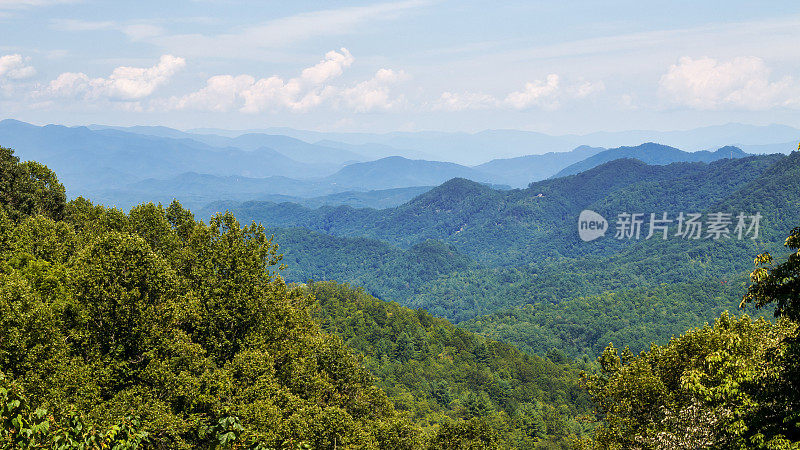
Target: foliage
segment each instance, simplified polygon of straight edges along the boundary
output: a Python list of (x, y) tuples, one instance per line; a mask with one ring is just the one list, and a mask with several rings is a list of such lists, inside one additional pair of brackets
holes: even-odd
[(779, 358), (783, 338), (797, 332), (796, 325), (785, 322), (773, 325), (763, 319), (753, 320), (746, 316), (737, 319), (725, 313), (713, 325), (691, 330), (662, 347), (653, 345), (651, 349), (635, 357), (627, 348), (620, 353), (610, 345), (599, 359), (602, 369), (602, 374), (586, 376), (585, 383), (595, 400), (600, 418), (604, 419), (604, 424), (596, 430), (594, 441), (586, 444), (606, 448), (788, 448), (788, 439), (797, 440), (798, 424), (779, 420), (788, 413), (786, 406), (771, 395), (775, 385), (780, 380)]
[(120, 424), (116, 424), (103, 431), (86, 425), (81, 415), (72, 412), (61, 421), (57, 421), (46, 409), (38, 408), (32, 411), (26, 398), (17, 384), (9, 381), (0, 371), (0, 421), (3, 425), (0, 431), (0, 445), (4, 448), (100, 449), (104, 448), (116, 450), (134, 449), (148, 442), (148, 433), (138, 430), (140, 423), (138, 417), (126, 416)]
[[(376, 448), (386, 422), (397, 422), (397, 436), (422, 439), (412, 423), (398, 421), (400, 415), (342, 340), (323, 333), (308, 311), (314, 300), (304, 290), (287, 286), (278, 274), (280, 256), (260, 225), (241, 226), (231, 214), (215, 216), (208, 225), (197, 221), (176, 202), (168, 208), (150, 204), (140, 205), (127, 214), (76, 199), (65, 206), (62, 219), (41, 213), (41, 208), (20, 209), (13, 203), (4, 203), (0, 213), (0, 371), (29, 399), (25, 403), (50, 412), (58, 424), (68, 422), (72, 410), (79, 414), (81, 426), (100, 438), (131, 415), (142, 418), (135, 432), (146, 433), (155, 448), (196, 448), (235, 437), (237, 445), (279, 447), (305, 442), (319, 449), (335, 442), (341, 447)], [(22, 417), (39, 425), (46, 416), (33, 410)], [(41, 193), (44, 199), (63, 190), (55, 181)], [(217, 432), (204, 433), (220, 423), (228, 424)]]
[[(588, 400), (576, 383), (576, 368), (523, 354), (506, 344), (490, 341), (427, 314), (382, 301), (343, 285), (322, 282), (304, 286), (287, 285), (279, 274), (283, 259), (261, 225), (241, 226), (230, 213), (214, 216), (206, 226), (175, 201), (168, 207), (144, 203), (126, 214), (79, 198), (66, 204), (60, 216), (15, 211), (5, 202), (0, 212), (0, 366), (16, 396), (8, 401), (9, 421), (3, 429), (6, 435), (27, 436), (25, 445), (57, 445), (177, 448), (363, 448), (412, 449), (458, 445), (462, 448), (565, 446), (570, 438), (584, 432), (573, 416), (586, 410)], [(470, 261), (440, 242), (428, 241), (386, 259), (392, 270), (409, 270), (406, 285), (437, 277), (441, 271), (469, 267)]]
[(440, 438), (467, 426), (472, 434), (478, 425), (473, 421), (468, 426), (462, 421), (481, 420), (479, 429), (489, 428), (493, 437), (488, 442), (500, 442), (526, 449), (547, 442), (564, 443), (583, 432), (583, 426), (575, 421), (575, 416), (587, 412), (588, 399), (577, 384), (578, 369), (568, 364), (558, 364), (542, 358), (526, 355), (506, 344), (485, 339), (454, 326), (421, 310), (413, 310), (379, 300), (358, 289), (331, 282), (318, 282), (308, 286), (319, 307), (316, 315), (325, 331), (341, 336), (349, 346), (364, 355), (363, 363), (376, 376), (378, 383), (394, 402), (397, 409), (408, 412), (412, 419), (423, 426), (441, 423)]
[[(621, 160), (575, 176), (533, 184), (526, 190), (502, 192), (464, 180), (452, 181), (400, 207), (382, 212), (328, 207), (312, 212), (288, 205), (272, 215), (329, 233), (387, 239), (403, 249), (371, 239), (338, 238), (296, 229), (269, 229), (287, 248), (285, 260), (262, 225), (241, 226), (231, 213), (216, 215), (205, 225), (180, 205), (141, 204), (126, 214), (79, 198), (66, 204), (63, 187), (45, 166), (19, 161), (5, 148), (0, 155), (0, 367), (3, 377), (3, 444), (20, 446), (85, 445), (153, 446), (163, 448), (506, 448), (562, 447), (589, 428), (574, 418), (587, 410), (590, 401), (575, 383), (578, 366), (592, 373), (588, 360), (608, 341), (626, 342), (637, 352), (730, 307), (743, 285), (741, 254), (779, 250), (777, 231), (796, 219), (798, 153), (785, 158), (769, 157), (656, 167)], [(774, 305), (778, 323), (722, 315), (714, 325), (693, 330), (638, 355), (608, 347), (599, 360), (600, 372), (584, 376), (603, 424), (581, 445), (617, 448), (714, 447), (788, 448), (800, 439), (797, 315), (798, 257), (796, 251), (777, 266), (768, 252), (759, 257), (744, 304)], [(572, 222), (577, 211), (588, 206), (604, 214), (621, 209), (717, 208), (734, 211), (753, 207), (765, 216), (764, 238), (756, 241), (661, 241), (577, 243)], [(336, 278), (364, 283), (369, 292), (419, 308), (415, 311), (334, 282), (287, 285), (280, 273), (287, 260), (292, 281)], [(536, 357), (433, 317), (422, 308), (488, 336), (516, 343)], [(786, 242), (790, 250), (800, 248), (797, 228)], [(694, 182), (696, 192), (679, 190)]]
[(564, 299), (557, 303), (545, 301), (505, 310), (476, 318), (461, 324), (465, 328), (491, 338), (510, 343), (531, 354), (545, 355), (552, 349), (557, 349), (570, 358), (591, 359), (602, 352), (609, 342), (620, 342), (630, 347), (634, 355), (649, 348), (652, 342), (665, 343), (673, 336), (704, 322), (712, 321), (724, 311), (736, 308), (744, 283), (736, 280), (705, 279), (685, 282), (619, 289), (595, 294)]
[(20, 162), (11, 149), (0, 147), (0, 204), (12, 218), (17, 218), (23, 215), (41, 214), (57, 220), (62, 216), (66, 200), (65, 189), (58, 181), (54, 173), (43, 165), (34, 161)]
[(266, 229), (280, 245), (287, 268), (282, 274), (285, 279), (298, 282), (313, 280), (345, 280), (354, 285), (362, 286), (367, 292), (378, 294), (383, 300), (399, 301), (407, 299), (422, 285), (446, 273), (474, 268), (475, 264), (467, 257), (459, 253), (451, 246), (438, 241), (425, 241), (406, 250), (402, 250), (383, 242), (364, 238), (340, 238), (302, 229), (280, 229), (270, 228)]
[(786, 247), (793, 250), (788, 256), (786, 261), (774, 267), (768, 267), (774, 265), (774, 259), (770, 253), (764, 253), (757, 256), (754, 262), (759, 266), (750, 275), (752, 283), (749, 287), (742, 304), (753, 303), (758, 307), (775, 303), (775, 316), (783, 316), (795, 321), (800, 321), (800, 226), (792, 230), (785, 243)]
[(497, 433), (486, 421), (478, 418), (473, 418), (469, 420), (453, 423), (447, 423), (443, 424), (439, 432), (432, 441), (432, 447), (436, 448), (460, 450), (486, 450), (498, 448), (499, 445)]

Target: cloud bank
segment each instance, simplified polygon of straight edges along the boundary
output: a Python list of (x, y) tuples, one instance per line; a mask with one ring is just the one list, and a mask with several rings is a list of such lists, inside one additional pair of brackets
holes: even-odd
[(63, 73), (49, 83), (39, 95), (53, 98), (66, 98), (90, 100), (104, 99), (113, 100), (137, 100), (150, 96), (159, 87), (165, 84), (179, 71), (184, 68), (186, 63), (184, 59), (170, 55), (163, 55), (157, 64), (148, 68), (141, 68), (124, 66), (115, 68), (108, 77), (91, 78), (84, 73), (69, 72)]
[(257, 79), (250, 75), (219, 75), (209, 78), (204, 88), (183, 96), (178, 96), (156, 103), (153, 107), (171, 110), (195, 110), (221, 112), (236, 111), (253, 114), (266, 111), (273, 112), (287, 110), (293, 112), (306, 112), (325, 104), (338, 108), (361, 112), (392, 109), (402, 104), (402, 97), (392, 97), (390, 87), (407, 77), (403, 72), (384, 68), (377, 71), (373, 77), (349, 87), (336, 86), (330, 82), (342, 75), (346, 69), (352, 65), (355, 59), (347, 49), (343, 48), (338, 51), (329, 51), (322, 61), (301, 71), (298, 77), (287, 79), (277, 76)]
[(0, 79), (19, 80), (27, 79), (33, 77), (36, 73), (35, 68), (27, 64), (25, 59), (19, 54), (9, 54), (11, 55), (0, 56)]
[(742, 109), (749, 110), (765, 110), (778, 107), (800, 107), (800, 86), (796, 80), (789, 76), (773, 80), (770, 70), (762, 59), (755, 57), (739, 57), (723, 62), (708, 57), (695, 59), (683, 56), (676, 64), (671, 65), (659, 81), (659, 94), (667, 103), (702, 110)]
[(553, 110), (559, 108), (564, 101), (584, 98), (604, 90), (606, 85), (601, 81), (582, 82), (565, 84), (558, 74), (549, 74), (546, 78), (525, 83), (521, 90), (510, 92), (502, 99), (485, 93), (467, 92), (462, 93), (444, 92), (433, 105), (432, 109), (446, 111), (458, 111), (488, 109), (526, 110), (535, 108), (547, 110)]

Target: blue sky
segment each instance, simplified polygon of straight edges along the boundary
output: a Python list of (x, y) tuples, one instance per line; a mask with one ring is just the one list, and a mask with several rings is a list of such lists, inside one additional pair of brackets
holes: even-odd
[(0, 117), (40, 123), (136, 125), (165, 125), (179, 128), (212, 127), (239, 129), (277, 126), (334, 131), (450, 130), (473, 131), (494, 128), (514, 128), (559, 134), (636, 129), (682, 129), (733, 122), (800, 126), (800, 4), (796, 1), (750, 2), (547, 1), (495, 2), (410, 0), (391, 2), (262, 2), (209, 0), (183, 1), (0, 0)]

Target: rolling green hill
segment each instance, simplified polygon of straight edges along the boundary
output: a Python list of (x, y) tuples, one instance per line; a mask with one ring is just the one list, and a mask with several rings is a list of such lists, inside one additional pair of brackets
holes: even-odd
[(268, 228), (264, 231), (272, 236), (283, 255), (283, 260), (287, 267), (283, 275), (288, 281), (305, 282), (311, 280), (345, 280), (349, 283), (362, 287), (368, 292), (378, 294), (385, 300), (404, 301), (417, 292), (419, 287), (445, 274), (477, 268), (477, 264), (448, 245), (438, 241), (430, 240), (417, 244), (406, 250), (400, 249), (381, 241), (365, 238), (340, 238), (300, 228)]

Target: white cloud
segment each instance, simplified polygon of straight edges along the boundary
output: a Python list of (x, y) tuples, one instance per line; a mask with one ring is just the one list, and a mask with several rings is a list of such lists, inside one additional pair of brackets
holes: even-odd
[(542, 80), (536, 80), (525, 83), (523, 89), (509, 93), (501, 100), (490, 94), (470, 92), (456, 93), (448, 91), (443, 93), (432, 105), (432, 110), (457, 111), (502, 108), (517, 110), (536, 108), (549, 110), (556, 109), (561, 106), (562, 101), (568, 100), (583, 99), (605, 90), (605, 84), (601, 81), (586, 81), (564, 84), (558, 74), (551, 74)]
[(659, 93), (667, 102), (701, 110), (716, 110), (729, 108), (755, 110), (761, 110), (779, 107), (800, 107), (800, 85), (792, 77), (786, 76), (776, 80), (771, 79), (771, 72), (762, 59), (755, 57), (738, 57), (723, 63), (710, 57), (695, 59), (683, 56), (678, 63), (670, 66), (666, 74), (661, 77), (659, 85)]
[(315, 85), (321, 84), (326, 81), (342, 74), (345, 68), (349, 67), (353, 63), (354, 59), (347, 49), (342, 48), (341, 53), (334, 51), (328, 52), (325, 56), (325, 60), (311, 67), (307, 68), (302, 71), (301, 78)]
[(504, 104), (514, 109), (527, 109), (536, 106), (548, 109), (553, 109), (559, 107), (558, 96), (560, 92), (560, 77), (556, 74), (550, 74), (543, 80), (537, 80), (526, 83), (523, 90), (510, 93), (504, 100)]
[(285, 82), (282, 78), (275, 76), (259, 79), (238, 94), (244, 99), (244, 104), (239, 110), (248, 113), (256, 113), (266, 110), (271, 110), (275, 111), (285, 108), (295, 111), (302, 111), (308, 109), (315, 104), (319, 104), (326, 93), (324, 88), (309, 91), (302, 95), (301, 79), (294, 78)]
[(377, 110), (389, 110), (401, 106), (405, 101), (404, 97), (392, 98), (390, 91), (390, 86), (408, 78), (408, 75), (402, 71), (394, 71), (390, 69), (379, 69), (371, 79), (359, 83), (353, 87), (343, 89), (340, 94), (341, 100), (347, 108), (359, 112), (367, 112)]
[(9, 54), (11, 55), (0, 56), (0, 79), (21, 80), (29, 78), (36, 74), (35, 68), (27, 64), (25, 59), (19, 54)]
[(236, 110), (246, 113), (274, 112), (284, 110), (295, 112), (305, 112), (318, 107), (327, 102), (333, 106), (360, 112), (397, 107), (402, 102), (402, 98), (392, 98), (389, 86), (407, 77), (402, 71), (393, 71), (389, 69), (381, 69), (371, 78), (349, 87), (342, 87), (329, 84), (331, 80), (339, 76), (354, 62), (354, 58), (347, 49), (343, 48), (338, 51), (328, 52), (323, 60), (316, 65), (303, 69), (298, 77), (286, 80), (278, 76), (258, 79), (249, 75), (220, 75), (209, 78), (204, 88), (181, 97), (173, 97), (165, 101), (153, 102), (153, 109), (189, 109), (222, 112)]
[(603, 81), (585, 81), (570, 87), (570, 93), (573, 98), (582, 99), (590, 96), (596, 93), (601, 92), (605, 90), (605, 85)]
[(141, 99), (150, 95), (160, 86), (168, 82), (171, 77), (185, 66), (185, 59), (170, 55), (163, 55), (157, 65), (147, 68), (125, 67), (116, 67), (108, 78), (91, 78), (83, 73), (63, 73), (53, 80), (41, 94), (47, 96), (73, 98), (82, 98), (90, 100), (104, 98), (112, 100), (132, 100)]
[(324, 60), (317, 64), (302, 70), (301, 76), (284, 82), (282, 78), (274, 76), (256, 81), (248, 88), (241, 91), (241, 95), (245, 102), (240, 111), (250, 113), (256, 113), (266, 110), (274, 110), (284, 108), (299, 112), (309, 110), (319, 105), (333, 94), (333, 88), (329, 86), (323, 86), (325, 82), (342, 74), (344, 70), (352, 64), (354, 59), (347, 49), (343, 48), (338, 52), (334, 51), (327, 52)]
[(254, 84), (255, 80), (252, 76), (246, 75), (235, 76), (227, 75), (221, 75), (212, 77), (208, 79), (205, 87), (198, 91), (179, 98), (175, 97), (166, 102), (161, 102), (160, 106), (170, 109), (189, 109), (222, 112), (229, 111), (237, 106), (239, 102), (241, 92), (249, 88)]

